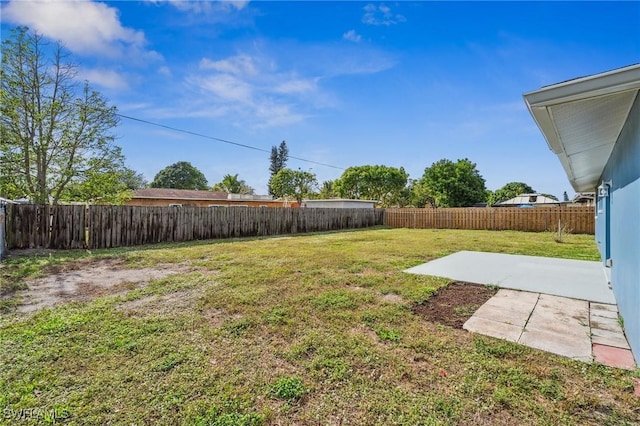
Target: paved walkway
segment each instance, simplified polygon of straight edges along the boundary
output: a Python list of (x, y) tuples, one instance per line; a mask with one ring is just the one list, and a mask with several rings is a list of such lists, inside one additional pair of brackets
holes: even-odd
[(597, 362), (614, 367), (632, 369), (637, 367), (618, 318), (618, 312), (613, 292), (609, 289), (601, 263), (548, 258), (475, 252), (460, 252), (410, 269), (405, 272), (446, 277), (451, 279), (476, 283), (497, 285), (502, 288), (488, 301), (476, 311), (463, 327), (469, 331), (507, 340), (585, 362)]

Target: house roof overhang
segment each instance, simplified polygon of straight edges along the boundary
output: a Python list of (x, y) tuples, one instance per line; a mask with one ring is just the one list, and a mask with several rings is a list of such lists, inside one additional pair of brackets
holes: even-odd
[(550, 148), (558, 157), (572, 185), (576, 192), (593, 191), (598, 184), (608, 160), (640, 89), (640, 63), (630, 66), (595, 75), (575, 79), (541, 88), (523, 95), (526, 105), (544, 136)]

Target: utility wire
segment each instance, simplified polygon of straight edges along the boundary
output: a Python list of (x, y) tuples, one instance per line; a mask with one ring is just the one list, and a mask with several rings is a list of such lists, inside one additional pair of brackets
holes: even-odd
[[(188, 134), (199, 137), (244, 148), (267, 153), (271, 152), (265, 149), (224, 139), (203, 134), (158, 123), (118, 113), (114, 113), (119, 117), (166, 129), (177, 132)], [(328, 167), (341, 170), (345, 168), (337, 166), (293, 156), (288, 156), (289, 158), (312, 164)]]

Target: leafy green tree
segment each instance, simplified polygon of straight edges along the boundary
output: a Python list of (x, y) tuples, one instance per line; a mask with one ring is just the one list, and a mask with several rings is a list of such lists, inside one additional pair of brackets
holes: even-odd
[(150, 186), (153, 188), (172, 188), (179, 189), (208, 190), (208, 185), (207, 180), (203, 173), (189, 162), (181, 161), (166, 167), (156, 174), (154, 179)]
[(145, 178), (142, 174), (134, 170), (129, 168), (125, 168), (121, 173), (121, 180), (128, 190), (135, 190), (145, 188), (149, 185)]
[(525, 183), (521, 182), (511, 182), (504, 185), (504, 186), (490, 194), (487, 202), (491, 205), (497, 204), (497, 203), (511, 199), (517, 196), (522, 194), (526, 194), (535, 193), (535, 191), (532, 187)]
[(365, 165), (363, 166), (356, 166), (347, 168), (339, 179), (335, 181), (333, 186), (335, 191), (339, 196), (354, 199), (363, 199), (376, 200), (383, 206), (399, 205), (405, 194), (404, 191), (407, 184), (408, 175), (402, 167), (398, 168), (381, 165)]
[(284, 168), (274, 175), (270, 180), (269, 185), (273, 191), (273, 195), (277, 197), (290, 196), (295, 198), (298, 203), (301, 203), (303, 199), (313, 195), (317, 185), (317, 180), (315, 174), (307, 171), (295, 170)]
[(254, 189), (247, 185), (245, 181), (238, 178), (238, 174), (232, 175), (228, 174), (224, 175), (222, 181), (214, 185), (212, 189), (215, 191), (220, 191), (235, 194), (246, 194), (250, 195), (254, 194)]
[(409, 181), (406, 189), (407, 193), (406, 200), (406, 205), (413, 207), (420, 208), (424, 208), (428, 204), (432, 204), (432, 201), (425, 192), (423, 187), (420, 185), (420, 181), (415, 179), (409, 179)]
[(318, 195), (319, 198), (324, 199), (333, 198), (337, 195), (334, 188), (335, 181), (333, 180), (326, 180), (328, 181), (324, 181), (320, 187), (320, 191)]
[(108, 163), (101, 168), (97, 165), (78, 180), (71, 181), (63, 199), (65, 201), (74, 201), (85, 202), (93, 204), (121, 204), (130, 199), (133, 194), (133, 190), (147, 186), (143, 176), (131, 169), (124, 167), (113, 169)]
[[(278, 147), (276, 146), (272, 146), (270, 156), (270, 179), (274, 177), (279, 171), (285, 168), (288, 160), (288, 155), (289, 151), (285, 141), (283, 140)], [(276, 196), (269, 184), (269, 194)]]
[(123, 167), (124, 158), (119, 148), (115, 146), (113, 130), (118, 123), (115, 106), (111, 106), (101, 94), (91, 89), (88, 83), (81, 84), (77, 82), (76, 66), (66, 61), (67, 56), (60, 43), (47, 43), (43, 36), (23, 26), (12, 30), (12, 35), (3, 42), (0, 76), (0, 168), (0, 195), (13, 198), (24, 196), (40, 204), (57, 203), (67, 196), (69, 185), (108, 168)]
[(436, 207), (463, 207), (486, 201), (486, 192), (485, 181), (476, 168), (476, 164), (465, 158), (459, 160), (455, 163), (447, 159), (440, 160), (425, 169), (424, 173), (418, 184), (421, 192), (427, 201)]

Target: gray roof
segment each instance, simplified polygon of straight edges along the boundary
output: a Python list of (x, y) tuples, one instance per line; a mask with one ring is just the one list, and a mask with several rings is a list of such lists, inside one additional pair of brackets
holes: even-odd
[(558, 201), (540, 194), (535, 193), (533, 194), (521, 194), (511, 199), (500, 202), (495, 205), (499, 206), (512, 205), (535, 204), (535, 205), (542, 204), (558, 204)]
[(549, 86), (524, 94), (525, 103), (545, 138), (551, 150), (558, 156), (573, 187), (578, 192), (593, 191), (598, 184), (605, 166), (637, 96), (640, 90), (640, 63), (630, 66)]

